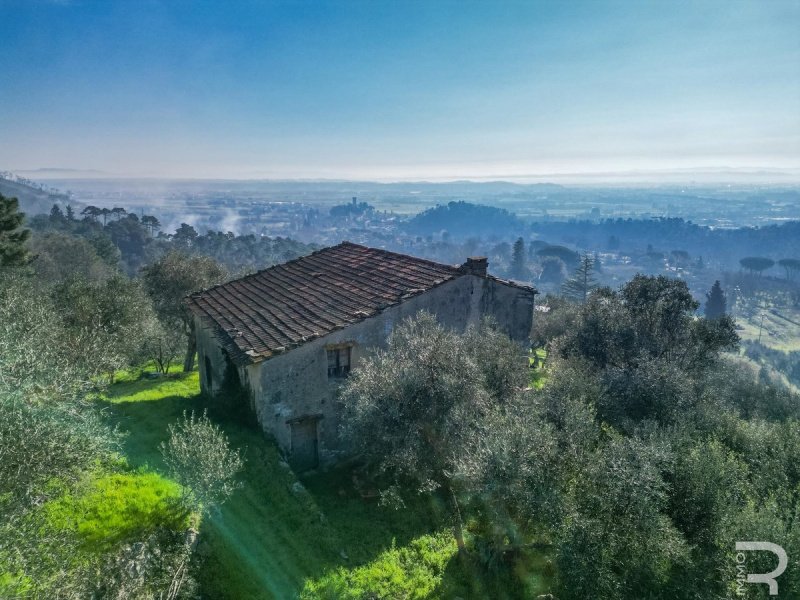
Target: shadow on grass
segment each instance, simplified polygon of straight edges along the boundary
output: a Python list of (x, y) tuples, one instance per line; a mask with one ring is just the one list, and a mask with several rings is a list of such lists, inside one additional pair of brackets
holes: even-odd
[(532, 552), (525, 556), (519, 557), (512, 563), (501, 564), (489, 570), (474, 553), (464, 556), (455, 555), (449, 562), (443, 574), (441, 583), (435, 593), (434, 598), (461, 598), (465, 600), (491, 598), (495, 600), (523, 600), (549, 594), (552, 590), (552, 577), (548, 574), (547, 557), (539, 552)]
[(369, 562), (393, 545), (402, 546), (421, 535), (432, 532), (443, 509), (436, 500), (422, 499), (402, 510), (379, 506), (376, 500), (364, 500), (354, 488), (350, 472), (344, 469), (308, 476), (301, 483), (282, 458), (278, 449), (257, 427), (244, 425), (239, 414), (236, 419), (227, 418), (211, 400), (197, 394), (196, 373), (184, 377), (129, 381), (113, 386), (101, 402), (108, 421), (124, 432), (123, 451), (132, 467), (146, 466), (163, 473), (164, 467), (158, 445), (169, 437), (168, 427), (186, 411), (202, 412), (205, 408), (226, 433), (232, 446), (243, 451), (246, 463), (240, 478), (243, 485), (227, 503), (203, 521), (198, 554), (203, 562), (199, 574), (202, 596), (209, 598), (295, 598), (308, 578), (316, 578), (337, 567), (351, 568)]

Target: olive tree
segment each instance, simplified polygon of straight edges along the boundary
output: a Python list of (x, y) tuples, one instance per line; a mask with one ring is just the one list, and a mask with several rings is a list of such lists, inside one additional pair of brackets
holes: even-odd
[(146, 321), (152, 317), (152, 306), (139, 281), (117, 274), (103, 281), (94, 282), (80, 278), (71, 278), (54, 287), (52, 295), (61, 325), (70, 338), (76, 360), (83, 362), (88, 370), (94, 374), (104, 373), (113, 375), (115, 370), (129, 365), (141, 359)]
[(421, 312), (398, 326), (390, 336), (386, 350), (376, 350), (355, 369), (342, 390), (343, 413), (341, 434), (350, 449), (395, 483), (384, 486), (383, 499), (403, 502), (400, 481), (411, 482), (416, 491), (422, 493), (440, 492), (447, 500), (451, 508), (455, 538), (460, 552), (465, 550), (461, 496), (469, 496), (468, 478), (461, 468), (468, 453), (472, 452), (473, 441), (489, 434), (489, 417), (504, 401), (505, 397), (524, 382), (526, 367), (520, 348), (485, 325), (462, 336), (440, 325), (430, 313)]
[(194, 358), (196, 351), (192, 316), (184, 305), (184, 299), (189, 294), (222, 282), (226, 277), (225, 269), (210, 257), (190, 255), (182, 252), (170, 252), (155, 262), (142, 269), (142, 277), (147, 291), (153, 302), (157, 314), (167, 330), (183, 337), (186, 343), (186, 352), (183, 367), (184, 371), (191, 371), (194, 365)]
[(194, 507), (206, 512), (225, 502), (240, 485), (235, 478), (244, 465), (244, 460), (239, 450), (232, 449), (227, 438), (220, 428), (209, 420), (205, 412), (198, 418), (193, 412), (188, 415), (184, 412), (183, 417), (177, 422), (169, 426), (170, 438), (159, 447), (172, 477), (184, 486), (187, 501)]

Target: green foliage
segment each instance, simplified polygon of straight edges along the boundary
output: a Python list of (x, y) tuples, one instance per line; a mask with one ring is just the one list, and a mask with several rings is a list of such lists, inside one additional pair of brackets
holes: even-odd
[(740, 263), (743, 268), (751, 272), (760, 274), (764, 271), (774, 266), (775, 262), (771, 259), (764, 257), (747, 257), (740, 259)]
[(534, 315), (531, 336), (531, 340), (534, 347), (549, 348), (552, 342), (574, 328), (579, 316), (579, 306), (563, 297), (551, 294), (547, 294), (542, 300), (537, 299), (537, 304)]
[(586, 252), (581, 257), (580, 261), (571, 278), (566, 281), (562, 284), (562, 294), (573, 301), (581, 302), (585, 302), (590, 292), (598, 287), (594, 276), (595, 268), (595, 259)]
[(340, 568), (314, 581), (308, 581), (299, 596), (304, 600), (342, 599), (363, 600), (368, 598), (394, 600), (405, 600), (431, 598), (441, 583), (446, 566), (456, 553), (456, 545), (451, 536), (443, 532), (424, 536), (414, 540), (407, 546), (398, 549), (394, 544), (369, 564), (351, 569)]
[(75, 480), (112, 449), (116, 441), (115, 437), (100, 421), (96, 413), (87, 407), (68, 402), (32, 403), (8, 393), (0, 393), (0, 496), (13, 501), (20, 510), (24, 509), (49, 481), (56, 478), (65, 481)]
[(702, 369), (708, 366), (721, 350), (731, 350), (739, 343), (732, 320), (725, 317), (712, 321), (694, 318), (693, 314), (699, 305), (692, 297), (685, 282), (675, 279), (637, 275), (617, 293), (609, 289), (601, 289), (592, 294), (582, 310), (578, 326), (564, 337), (561, 349), (563, 356), (580, 356), (598, 368), (613, 367), (627, 369), (649, 359), (678, 366), (683, 369)]
[[(173, 586), (173, 576), (179, 576), (174, 586), (190, 590), (184, 574), (191, 545), (168, 522), (176, 526), (187, 518), (166, 517), (153, 496), (165, 498), (178, 486), (152, 475), (130, 476), (115, 456), (121, 439), (102, 420), (96, 406), (86, 403), (85, 396), (91, 387), (100, 390), (97, 373), (118, 364), (119, 349), (136, 340), (136, 285), (123, 278), (90, 283), (64, 280), (55, 292), (35, 280), (29, 271), (6, 270), (0, 284), (0, 597), (84, 598), (89, 597), (156, 597)], [(104, 474), (86, 487), (90, 472)], [(58, 310), (52, 298), (64, 303)], [(139, 292), (146, 308), (150, 302)]]
[(727, 314), (727, 302), (719, 281), (715, 281), (710, 290), (706, 295), (706, 302), (704, 314), (707, 319), (717, 319)]
[(552, 284), (556, 286), (561, 285), (567, 275), (567, 269), (566, 265), (562, 259), (556, 256), (543, 256), (540, 261), (541, 271), (539, 278), (540, 282)]
[(631, 438), (614, 440), (596, 451), (577, 483), (574, 512), (564, 522), (559, 535), (557, 562), (560, 578), (560, 597), (577, 600), (589, 597), (607, 599), (644, 598), (653, 597), (658, 590), (667, 589), (674, 567), (688, 563), (688, 547), (675, 527), (662, 512), (667, 501), (668, 485), (661, 474), (671, 457), (660, 447)]
[[(192, 370), (196, 350), (194, 334), (192, 330), (192, 316), (184, 305), (184, 298), (189, 294), (223, 281), (226, 275), (224, 269), (213, 259), (206, 257), (189, 255), (181, 252), (171, 252), (142, 270), (142, 278), (147, 292), (152, 300), (156, 312), (165, 332), (164, 335), (183, 336), (187, 347), (183, 371), (188, 372)], [(184, 237), (190, 235), (185, 232)]]
[(526, 261), (526, 255), (523, 237), (519, 237), (515, 242), (513, 246), (511, 264), (510, 274), (513, 279), (523, 280), (528, 278), (528, 271)]
[(518, 554), (528, 541), (542, 531), (544, 526), (551, 526), (560, 520), (564, 506), (564, 489), (559, 485), (561, 464), (560, 450), (554, 428), (543, 417), (543, 406), (533, 402), (530, 396), (516, 395), (506, 399), (503, 410), (493, 411), (485, 416), (486, 433), (472, 441), (459, 457), (458, 468), (459, 475), (469, 483), (465, 485), (472, 493), (470, 506), (477, 522), (471, 526), (472, 533), (479, 532), (475, 540), (484, 562), (496, 568), (504, 559), (506, 553)]
[(85, 340), (68, 332), (59, 318), (45, 288), (37, 283), (29, 274), (18, 270), (7, 269), (0, 281), (0, 394), (6, 392), (26, 398), (31, 402), (70, 399), (77, 397), (87, 388), (91, 372), (74, 349)]
[(708, 440), (690, 441), (688, 447), (679, 449), (671, 478), (673, 490), (670, 496), (669, 512), (675, 524), (686, 537), (688, 542), (698, 547), (696, 560), (702, 560), (702, 555), (710, 550), (717, 541), (715, 535), (728, 517), (732, 508), (741, 505), (752, 492), (748, 487), (749, 474), (747, 465), (732, 451), (718, 440)]
[[(761, 382), (721, 355), (736, 339), (730, 319), (706, 320), (692, 315), (697, 306), (683, 284), (660, 278), (636, 277), (618, 293), (601, 289), (591, 295), (574, 326), (553, 342), (548, 385), (542, 391), (545, 419), (553, 425), (552, 437), (562, 453), (552, 472), (550, 489), (561, 490), (564, 515), (555, 522), (559, 598), (706, 598), (735, 593), (734, 545), (736, 540), (763, 539), (784, 545), (790, 555), (799, 549), (794, 516), (797, 510), (799, 431), (800, 399), (787, 390)], [(782, 593), (793, 594), (797, 574), (790, 569), (781, 581)], [(767, 573), (770, 567), (754, 556), (752, 564)], [(760, 598), (758, 589), (746, 592)]]
[(440, 489), (452, 506), (455, 533), (460, 549), (463, 549), (460, 508), (457, 496), (460, 485), (458, 466), (472, 441), (492, 433), (482, 418), (506, 402), (527, 382), (527, 364), (520, 348), (486, 324), (462, 336), (439, 325), (431, 314), (422, 312), (398, 326), (390, 336), (387, 349), (377, 351), (363, 360), (342, 389), (341, 399), (343, 407), (342, 434), (350, 449), (382, 473), (389, 474), (397, 483), (384, 491), (384, 500), (395, 502), (400, 499), (398, 484), (404, 479), (424, 494)]
[(220, 428), (209, 420), (205, 413), (199, 418), (192, 412), (188, 417), (186, 412), (178, 423), (169, 426), (170, 436), (169, 440), (161, 444), (162, 455), (172, 477), (183, 485), (188, 490), (193, 505), (204, 511), (208, 511), (225, 502), (241, 484), (236, 481), (236, 476), (243, 466), (243, 459), (239, 451), (231, 448), (227, 438)]
[(41, 508), (50, 527), (74, 531), (85, 548), (93, 552), (99, 552), (121, 542), (139, 538), (149, 530), (164, 528), (180, 531), (187, 529), (191, 523), (190, 515), (180, 505), (180, 488), (177, 484), (154, 473), (141, 471), (134, 473), (117, 473), (105, 475), (93, 479), (88, 483), (47, 503)]
[(778, 265), (785, 269), (787, 279), (794, 279), (794, 278), (800, 270), (800, 259), (792, 258), (785, 258), (777, 261)]
[(17, 198), (7, 198), (0, 194), (0, 267), (24, 265), (28, 260), (28, 252), (25, 245), (30, 235), (30, 231), (26, 229), (21, 229), (24, 219), (24, 214), (19, 211), (19, 203)]
[(422, 235), (427, 235), (446, 230), (452, 235), (459, 236), (482, 235), (485, 231), (494, 229), (507, 232), (522, 229), (522, 224), (518, 218), (507, 210), (483, 205), (478, 205), (460, 201), (454, 201), (444, 205), (440, 205), (426, 210), (414, 216), (406, 225), (407, 230), (412, 233)]
[(32, 265), (39, 279), (49, 283), (61, 283), (68, 279), (79, 278), (92, 282), (104, 281), (115, 273), (113, 267), (99, 256), (95, 247), (87, 240), (80, 237), (58, 232), (47, 233), (34, 235), (31, 241), (31, 247), (36, 257)]
[(137, 361), (142, 355), (148, 321), (153, 321), (152, 306), (139, 281), (117, 273), (104, 281), (94, 282), (75, 278), (69, 279), (55, 286), (52, 296), (62, 324), (74, 339), (84, 344), (80, 349), (88, 368), (97, 373), (109, 373)]

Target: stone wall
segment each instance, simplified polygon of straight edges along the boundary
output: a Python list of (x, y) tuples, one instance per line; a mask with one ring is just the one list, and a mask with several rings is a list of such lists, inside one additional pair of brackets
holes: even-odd
[[(239, 367), (240, 380), (249, 388), (253, 408), (262, 427), (273, 435), (281, 447), (291, 453), (292, 435), (290, 421), (299, 418), (310, 418), (316, 420), (319, 457), (322, 462), (329, 462), (335, 459), (337, 452), (338, 424), (337, 390), (343, 380), (328, 378), (326, 348), (339, 344), (352, 344), (351, 363), (354, 369), (370, 348), (385, 346), (388, 335), (397, 323), (421, 310), (428, 310), (445, 326), (461, 331), (478, 322), (485, 314), (494, 317), (502, 330), (527, 347), (533, 312), (533, 295), (530, 290), (508, 285), (493, 279), (472, 275), (464, 275), (383, 311), (379, 314), (257, 364)], [(212, 333), (197, 322), (197, 333), (201, 383), (204, 391), (217, 392), (225, 372), (226, 359)], [(206, 369), (210, 366), (212, 384), (209, 389)]]

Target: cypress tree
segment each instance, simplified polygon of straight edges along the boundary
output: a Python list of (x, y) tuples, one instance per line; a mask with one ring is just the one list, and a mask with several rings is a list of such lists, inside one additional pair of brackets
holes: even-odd
[(19, 212), (19, 203), (17, 198), (6, 198), (0, 194), (0, 266), (16, 266), (24, 264), (28, 261), (28, 253), (25, 244), (30, 236), (30, 230), (20, 228), (24, 220), (24, 213)]
[(513, 245), (511, 268), (511, 278), (520, 280), (525, 279), (527, 275), (526, 258), (523, 237), (519, 237)]
[(708, 319), (718, 319), (726, 314), (727, 308), (726, 298), (721, 287), (719, 280), (717, 280), (706, 295), (705, 316)]

